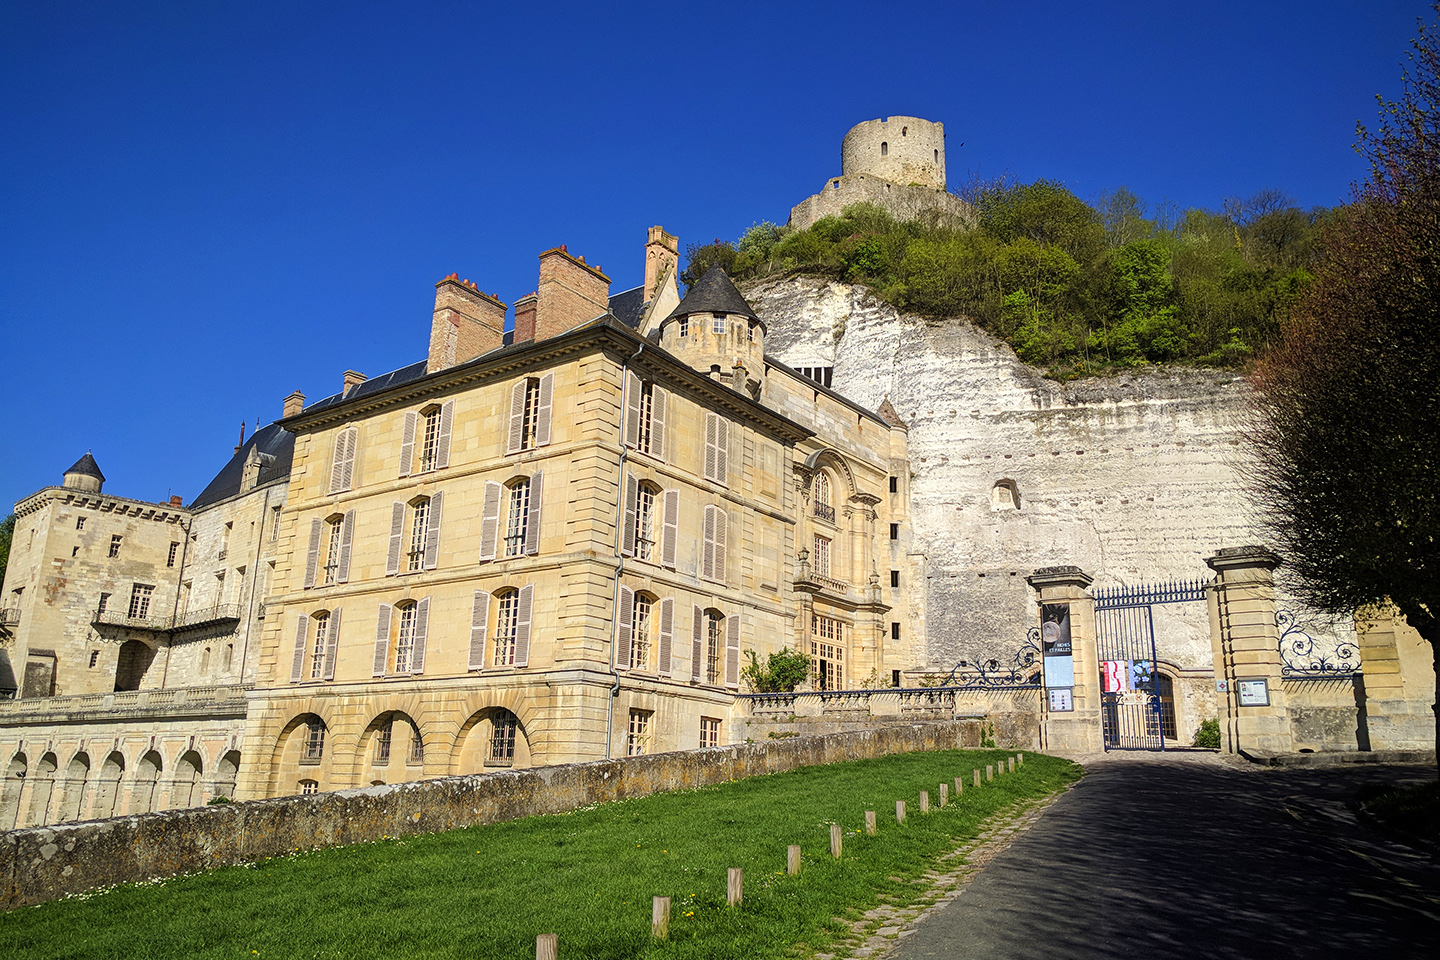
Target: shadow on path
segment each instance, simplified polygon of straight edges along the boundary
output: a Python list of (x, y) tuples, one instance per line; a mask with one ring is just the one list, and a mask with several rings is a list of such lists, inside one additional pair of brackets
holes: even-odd
[(924, 922), (888, 956), (909, 960), (924, 958), (1251, 958), (1399, 958), (1440, 956), (1440, 867), (1431, 856), (1380, 837), (1357, 824), (1344, 804), (1365, 781), (1414, 782), (1434, 777), (1433, 767), (1379, 766), (1357, 769), (1264, 770), (1228, 766), (1211, 759), (1150, 754), (1107, 759), (1087, 765), (1087, 775), (1026, 834), (984, 871), (954, 902)]

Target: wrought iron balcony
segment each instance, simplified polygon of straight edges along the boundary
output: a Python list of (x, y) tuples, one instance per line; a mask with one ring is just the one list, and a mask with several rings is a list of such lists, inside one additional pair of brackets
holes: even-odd
[(241, 604), (215, 604), (208, 607), (188, 611), (176, 617), (172, 627), (172, 631), (205, 627), (219, 624), (226, 621), (238, 622), (242, 615)]
[(92, 625), (115, 626), (155, 632), (167, 632), (173, 622), (171, 617), (142, 617), (130, 616), (126, 610), (120, 609), (97, 610), (92, 619)]
[(816, 502), (814, 505), (814, 516), (834, 524), (836, 514), (833, 506), (827, 504)]
[(167, 633), (207, 627), (229, 622), (238, 622), (242, 613), (240, 604), (217, 604), (189, 611), (174, 617), (133, 617), (118, 609), (97, 611), (92, 619), (92, 624)]

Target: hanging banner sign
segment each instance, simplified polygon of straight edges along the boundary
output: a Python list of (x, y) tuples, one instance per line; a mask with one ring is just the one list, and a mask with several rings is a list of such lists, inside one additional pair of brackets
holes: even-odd
[(1131, 662), (1124, 660), (1108, 660), (1100, 662), (1100, 669), (1103, 693), (1121, 693), (1128, 692), (1131, 688)]
[[(1068, 692), (1074, 685), (1072, 649), (1070, 626), (1070, 608), (1068, 604), (1042, 604), (1041, 609), (1041, 646), (1043, 661), (1045, 687), (1052, 690), (1063, 688)], [(1068, 706), (1056, 709), (1072, 710), (1074, 706)]]

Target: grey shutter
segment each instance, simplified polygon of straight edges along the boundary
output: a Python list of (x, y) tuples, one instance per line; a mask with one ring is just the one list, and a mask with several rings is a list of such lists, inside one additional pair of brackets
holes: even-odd
[(439, 434), (437, 439), (436, 468), (441, 469), (449, 467), (449, 463), (454, 411), (454, 399), (446, 401), (442, 406), (440, 415)]
[(624, 507), (621, 543), (621, 553), (625, 556), (633, 556), (636, 548), (637, 522), (638, 479), (627, 471), (622, 489)]
[(343, 430), (335, 435), (329, 490), (330, 495), (344, 490), (343, 477), (348, 431)]
[(706, 417), (704, 443), (705, 441), (704, 478), (712, 480), (716, 479), (716, 460), (716, 442), (719, 418), (716, 414), (707, 412)]
[(468, 664), (468, 670), (482, 670), (485, 665), (489, 610), (491, 597), (487, 591), (475, 590), (473, 596), (472, 619)]
[(536, 446), (549, 445), (551, 436), (551, 421), (554, 372), (541, 376), (539, 383), (539, 399), (536, 420)]
[(617, 646), (617, 657), (616, 664), (619, 669), (628, 669), (630, 664), (634, 623), (633, 619), (634, 607), (634, 593), (630, 588), (622, 586), (619, 591), (618, 608), (616, 612), (618, 623)]
[(320, 546), (323, 523), (319, 518), (312, 519), (311, 532), (307, 557), (304, 587), (308, 589), (314, 587), (316, 580), (318, 564), (318, 557)]
[(717, 508), (713, 506), (705, 506), (703, 514), (701, 574), (701, 578), (715, 580), (715, 529)]
[(657, 668), (659, 673), (667, 677), (672, 675), (674, 604), (673, 598), (665, 598), (660, 602), (658, 639)]
[(728, 515), (726, 511), (717, 507), (715, 511), (713, 567), (713, 578), (720, 582), (728, 582), (727, 547), (728, 521)]
[(531, 477), (528, 504), (528, 511), (525, 542), (523, 551), (525, 555), (534, 555), (538, 553), (541, 530), (543, 490), (543, 471), (538, 471)]
[(639, 442), (641, 412), (642, 386), (640, 379), (634, 372), (627, 371), (625, 384), (626, 394), (626, 404), (624, 434), (624, 444), (632, 449), (637, 447)]
[(660, 460), (666, 459), (665, 445), (666, 441), (666, 419), (668, 400), (668, 395), (661, 387), (654, 386), (652, 392), (651, 429), (651, 440), (650, 451), (651, 455)]
[(727, 632), (725, 662), (725, 683), (728, 688), (734, 689), (738, 688), (739, 674), (740, 642), (740, 615), (736, 613), (727, 619)]
[(355, 516), (355, 512), (353, 509), (346, 512), (343, 521), (339, 560), (338, 559), (337, 583), (348, 583), (352, 551)]
[(309, 617), (304, 614), (300, 614), (297, 621), (297, 630), (293, 655), (291, 679), (292, 683), (300, 682), (303, 675), (303, 665), (309, 626)]
[(442, 517), (443, 492), (437, 490), (430, 499), (423, 564), (424, 570), (432, 570), (436, 568), (438, 560), (438, 549)]
[(404, 416), (401, 453), (398, 477), (408, 477), (412, 471), (417, 420), (417, 414), (413, 411), (407, 411)]
[(700, 681), (702, 677), (703, 656), (704, 652), (703, 648), (704, 614), (700, 606), (694, 604), (693, 611), (691, 674), (692, 681)]
[(499, 514), (503, 491), (503, 486), (498, 482), (486, 481), (481, 530), (481, 542), (479, 558), (482, 562), (496, 560), (499, 525)]
[(380, 603), (379, 608), (373, 658), (372, 676), (379, 677), (385, 676), (387, 671), (392, 613), (392, 605), (384, 603)]
[(675, 570), (677, 549), (678, 531), (679, 489), (664, 490), (664, 496), (661, 559), (662, 566)]
[(520, 450), (523, 442), (524, 412), (527, 378), (522, 378), (512, 387), (512, 398), (509, 431), (507, 445), (507, 453), (513, 453)]
[(515, 636), (515, 667), (528, 667), (534, 585), (528, 584), (520, 589), (517, 608), (517, 618)]
[(428, 616), (430, 605), (430, 598), (426, 597), (416, 604), (413, 644), (411, 660), (411, 673), (417, 675), (424, 673), (426, 641), (428, 630)]
[(339, 632), (341, 625), (341, 609), (337, 607), (331, 613), (328, 626), (326, 647), (322, 673), (322, 680), (334, 680), (335, 670), (338, 647)]
[(720, 484), (728, 485), (729, 476), (728, 469), (730, 424), (728, 420), (717, 416), (716, 459), (716, 479)]
[(353, 488), (354, 472), (354, 465), (358, 443), (358, 428), (351, 427), (346, 432), (348, 439), (346, 445), (345, 457), (342, 470), (342, 491), (348, 491)]
[(405, 508), (405, 503), (395, 500), (392, 504), (392, 519), (387, 559), (386, 576), (394, 576), (398, 574), (401, 554)]

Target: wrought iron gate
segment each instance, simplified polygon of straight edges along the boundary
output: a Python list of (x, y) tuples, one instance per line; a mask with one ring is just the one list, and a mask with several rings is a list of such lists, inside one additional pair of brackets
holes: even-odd
[(1166, 733), (1174, 736), (1174, 716), (1167, 717), (1157, 664), (1152, 605), (1205, 600), (1205, 582), (1199, 579), (1124, 587), (1101, 588), (1094, 591), (1097, 647), (1100, 671), (1102, 726), (1105, 749), (1163, 750)]

